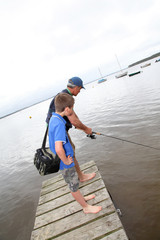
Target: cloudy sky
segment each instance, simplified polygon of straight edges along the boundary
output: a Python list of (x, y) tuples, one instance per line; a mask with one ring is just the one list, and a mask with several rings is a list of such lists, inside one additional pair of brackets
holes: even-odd
[(67, 79), (73, 76), (80, 76), (86, 82), (91, 81), (99, 77), (98, 66), (105, 76), (113, 71), (119, 70), (115, 55), (116, 54), (123, 68), (136, 61), (149, 56), (160, 51), (160, 13), (159, 15), (160, 4), (160, 0), (136, 0), (132, 1), (128, 0), (27, 0), (0, 0), (0, 78), (1, 82), (0, 93), (0, 101), (3, 106), (8, 104), (13, 99), (24, 96), (40, 89), (49, 87), (60, 88), (65, 86)]

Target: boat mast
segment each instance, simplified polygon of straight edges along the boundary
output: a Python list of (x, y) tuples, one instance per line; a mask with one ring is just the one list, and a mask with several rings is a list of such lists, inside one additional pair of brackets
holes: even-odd
[(101, 76), (102, 79), (103, 77), (99, 67), (98, 68), (99, 72)]
[(122, 69), (117, 56), (115, 53), (115, 56), (117, 60), (117, 62), (120, 68), (120, 69), (122, 73)]

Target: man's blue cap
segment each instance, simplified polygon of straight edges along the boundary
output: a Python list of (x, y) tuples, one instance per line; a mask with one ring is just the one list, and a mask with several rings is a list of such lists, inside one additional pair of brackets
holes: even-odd
[(69, 84), (81, 87), (85, 89), (83, 85), (83, 81), (78, 77), (74, 77), (68, 80), (68, 82)]

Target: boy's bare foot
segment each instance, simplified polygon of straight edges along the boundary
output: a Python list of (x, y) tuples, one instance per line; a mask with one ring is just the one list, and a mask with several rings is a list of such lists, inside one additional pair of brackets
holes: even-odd
[(96, 176), (96, 173), (90, 173), (88, 174), (83, 174), (82, 179), (81, 177), (80, 182), (84, 182), (90, 180)]
[(102, 210), (102, 207), (100, 206), (95, 206), (87, 205), (87, 207), (83, 208), (84, 213), (86, 214), (91, 213), (95, 214)]
[(95, 198), (95, 195), (93, 194), (89, 195), (84, 197), (85, 201), (88, 201)]

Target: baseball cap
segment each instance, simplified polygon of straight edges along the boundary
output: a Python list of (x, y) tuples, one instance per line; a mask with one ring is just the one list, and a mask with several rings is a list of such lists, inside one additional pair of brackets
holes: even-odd
[(69, 79), (68, 82), (69, 84), (81, 87), (85, 89), (83, 85), (83, 81), (78, 77), (73, 77)]

